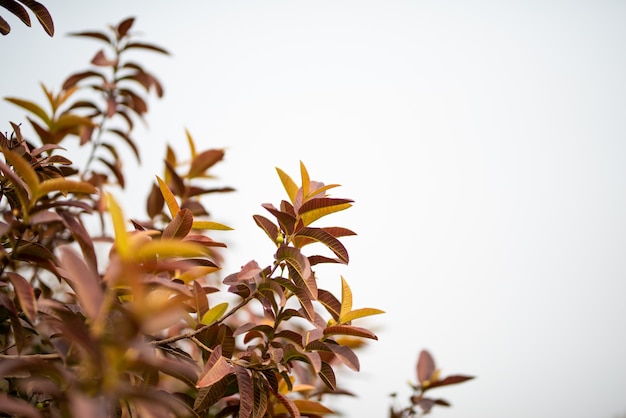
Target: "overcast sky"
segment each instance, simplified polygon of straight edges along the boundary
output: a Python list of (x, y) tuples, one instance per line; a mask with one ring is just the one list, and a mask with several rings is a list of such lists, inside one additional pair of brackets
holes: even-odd
[[(419, 350), (429, 348), (445, 373), (477, 375), (474, 381), (439, 391), (454, 407), (435, 411), (435, 417), (528, 418), (612, 418), (626, 411), (626, 3), (622, 1), (453, 1), (449, 0), (221, 1), (105, 1), (58, 0), (45, 2), (55, 19), (57, 35), (51, 40), (35, 22), (31, 30), (2, 10), (13, 31), (0, 40), (2, 60), (0, 94), (43, 102), (39, 81), (56, 90), (67, 74), (85, 69), (99, 43), (65, 36), (69, 32), (101, 28), (133, 15), (142, 40), (168, 48), (172, 57), (143, 54), (141, 60), (164, 82), (166, 98), (153, 102), (141, 148), (147, 155), (124, 200), (129, 216), (141, 217), (148, 184), (160, 173), (166, 142), (186, 153), (185, 127), (202, 147), (226, 148), (226, 161), (215, 169), (220, 184), (236, 187), (236, 194), (211, 197), (208, 203), (214, 219), (237, 228), (223, 238), (230, 244), (226, 268), (233, 272), (252, 258), (264, 265), (272, 262), (273, 246), (251, 220), (265, 202), (278, 204), (285, 196), (274, 169), (276, 165), (296, 177), (302, 159), (314, 180), (342, 184), (332, 195), (356, 200), (353, 208), (326, 221), (355, 230), (359, 235), (344, 240), (351, 257), (350, 266), (319, 270), (321, 287), (334, 288), (343, 274), (353, 289), (355, 307), (377, 307), (388, 313), (362, 324), (375, 327), (380, 338), (361, 355), (361, 374), (347, 373), (343, 380), (359, 397), (332, 404), (347, 417), (386, 417), (391, 391), (406, 396)], [(2, 101), (3, 132), (9, 130), (8, 121), (23, 122), (25, 113)]]

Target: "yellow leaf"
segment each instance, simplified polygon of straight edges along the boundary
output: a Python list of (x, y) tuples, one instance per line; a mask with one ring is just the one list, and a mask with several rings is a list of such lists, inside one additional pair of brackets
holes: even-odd
[(344, 323), (343, 317), (347, 314), (352, 310), (352, 293), (350, 288), (346, 280), (345, 280), (342, 275), (341, 279), (342, 283), (342, 289), (341, 308), (339, 318), (339, 323)]
[(309, 225), (318, 219), (329, 214), (341, 211), (349, 208), (353, 205), (349, 203), (344, 203), (342, 204), (334, 205), (312, 210), (302, 214), (302, 219), (305, 225)]
[[(298, 409), (301, 415), (315, 415), (334, 414), (335, 412), (327, 407), (316, 401), (304, 399), (294, 399), (292, 401)], [(279, 415), (284, 414), (289, 414), (286, 408), (281, 402), (275, 406), (274, 410), (275, 414)]]
[(121, 209), (111, 194), (107, 193), (106, 196), (106, 201), (108, 206), (108, 210), (111, 215), (115, 236), (115, 244), (117, 251), (123, 259), (129, 255), (129, 239), (125, 224), (125, 220)]
[(157, 176), (157, 179), (161, 192), (170, 212), (172, 219), (176, 216), (180, 210), (180, 206), (178, 204), (174, 195), (170, 189), (167, 185), (161, 178)]
[(46, 112), (38, 105), (35, 103), (17, 98), (8, 97), (4, 99), (32, 113), (38, 117), (48, 126), (50, 125), (50, 119)]
[(220, 223), (209, 221), (194, 220), (192, 226), (193, 229), (212, 230), (234, 230), (231, 227), (224, 225)]
[(301, 185), (303, 196), (303, 200), (304, 200), (308, 197), (310, 189), (310, 178), (307, 170), (304, 164), (300, 160), (300, 166), (302, 185)]
[(190, 150), (192, 160), (195, 158), (196, 154), (196, 150), (194, 141), (188, 129), (185, 129), (185, 133), (187, 138)]
[(31, 166), (29, 162), (24, 159), (18, 154), (12, 151), (7, 149), (2, 150), (9, 162), (17, 173), (24, 181), (30, 190), (31, 194), (35, 194), (39, 186), (39, 179), (35, 171)]
[(295, 198), (297, 194), (298, 187), (291, 177), (282, 170), (276, 166), (276, 170), (292, 204), (295, 202)]
[(140, 260), (147, 259), (157, 256), (162, 257), (191, 257), (206, 256), (209, 251), (203, 246), (194, 243), (175, 240), (152, 240), (133, 250), (133, 257)]
[(198, 278), (206, 276), (221, 269), (219, 267), (207, 266), (196, 266), (178, 276), (177, 279), (182, 280), (186, 284), (188, 284), (194, 280), (198, 279)]
[(360, 309), (353, 310), (340, 317), (340, 322), (347, 323), (353, 320), (373, 315), (382, 314), (386, 312), (378, 309), (372, 308), (362, 308)]
[(39, 184), (39, 186), (35, 195), (35, 199), (48, 193), (58, 191), (64, 193), (80, 193), (93, 194), (97, 192), (96, 188), (90, 183), (71, 180), (67, 180), (63, 178), (55, 178), (46, 180)]
[(224, 302), (214, 306), (208, 311), (203, 315), (200, 322), (204, 325), (208, 325), (212, 324), (218, 320), (225, 313), (228, 308), (228, 302)]

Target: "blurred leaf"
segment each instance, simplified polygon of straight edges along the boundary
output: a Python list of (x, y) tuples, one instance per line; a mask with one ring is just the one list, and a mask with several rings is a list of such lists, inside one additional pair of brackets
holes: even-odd
[(426, 350), (422, 350), (419, 355), (417, 365), (417, 377), (420, 384), (424, 385), (425, 382), (430, 381), (431, 378), (436, 369), (434, 360), (430, 353)]
[(85, 263), (79, 255), (70, 247), (64, 246), (59, 248), (60, 254), (60, 262), (67, 274), (66, 278), (68, 283), (74, 291), (87, 317), (93, 321), (97, 316), (104, 299), (104, 294), (101, 286), (100, 279)]
[(124, 50), (136, 48), (134, 49), (143, 49), (150, 50), (152, 51), (169, 55), (168, 51), (160, 47), (151, 44), (136, 42), (129, 42), (129, 43), (125, 45)]
[(0, 392), (0, 412), (6, 413), (10, 415), (7, 416), (18, 416), (24, 418), (44, 418), (40, 411), (26, 401), (15, 397), (11, 397), (6, 393)]
[(119, 254), (124, 258), (130, 256), (129, 251), (129, 239), (126, 227), (126, 222), (120, 207), (115, 200), (112, 195), (107, 193), (106, 196), (106, 200), (109, 212), (110, 213), (114, 229), (115, 237), (115, 245)]
[(298, 408), (293, 401), (281, 393), (277, 391), (272, 391), (274, 395), (280, 403), (274, 407), (274, 412), (278, 414), (278, 413), (289, 414), (293, 418), (300, 418), (300, 412)]
[(117, 25), (116, 30), (119, 39), (127, 35), (128, 31), (132, 26), (134, 22), (134, 18), (131, 17), (124, 20)]
[(21, 308), (28, 319), (32, 324), (36, 324), (37, 311), (35, 295), (32, 287), (28, 281), (19, 274), (12, 272), (6, 272), (5, 274), (13, 286)]
[(198, 177), (204, 175), (206, 171), (218, 162), (222, 160), (224, 156), (224, 151), (222, 150), (213, 149), (202, 152), (198, 154), (192, 159), (187, 178), (193, 178)]
[(87, 182), (71, 180), (67, 180), (63, 178), (55, 178), (46, 180), (40, 183), (34, 196), (35, 199), (52, 192), (73, 193), (95, 194), (97, 191), (93, 185)]
[(35, 115), (40, 119), (48, 126), (50, 127), (51, 121), (46, 111), (40, 107), (40, 106), (33, 102), (17, 98), (7, 97), (5, 100), (18, 106), (30, 112)]
[(307, 399), (294, 399), (293, 402), (299, 410), (301, 415), (303, 414), (308, 416), (312, 414), (317, 415), (334, 414), (335, 412), (316, 401), (311, 400)]

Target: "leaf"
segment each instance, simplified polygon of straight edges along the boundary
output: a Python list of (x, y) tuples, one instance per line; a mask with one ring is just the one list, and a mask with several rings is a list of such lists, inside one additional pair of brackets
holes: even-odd
[(59, 247), (60, 255), (60, 262), (67, 274), (66, 280), (77, 296), (79, 302), (88, 318), (92, 320), (96, 318), (99, 312), (104, 299), (104, 294), (101, 286), (100, 279), (85, 263), (77, 253), (72, 248), (65, 246)]
[(17, 310), (14, 304), (4, 292), (0, 292), (0, 306), (4, 306), (7, 314), (10, 320), (13, 332), (14, 343), (18, 354), (21, 353), (23, 348), (26, 341), (26, 336), (22, 325), (19, 318)]
[(300, 161), (300, 165), (301, 179), (302, 182), (301, 186), (303, 197), (304, 198), (308, 197), (310, 190), (310, 177), (306, 168), (302, 161)]
[(350, 208), (353, 200), (348, 199), (326, 198), (315, 198), (310, 200), (309, 200), (302, 204), (298, 211), (298, 215), (302, 218), (305, 226), (309, 225), (321, 217)]
[(350, 311), (340, 318), (339, 322), (344, 323), (348, 323), (356, 319), (357, 319), (369, 316), (381, 314), (385, 313), (385, 311), (373, 308), (361, 308), (354, 310)]
[(285, 246), (282, 246), (277, 249), (276, 256), (277, 261), (286, 263), (302, 278), (305, 285), (311, 296), (315, 299), (317, 298), (317, 287), (315, 283), (315, 279), (308, 260), (297, 248)]
[(171, 191), (167, 185), (160, 177), (156, 176), (160, 190), (171, 214), (172, 218), (176, 216), (180, 210), (180, 207), (174, 195)]
[(30, 18), (27, 11), (20, 4), (12, 0), (8, 0), (10, 1), (2, 2), (2, 7), (9, 11), (14, 15), (20, 19), (26, 26), (30, 27), (31, 25)]
[(318, 374), (321, 379), (328, 388), (333, 392), (336, 388), (336, 379), (334, 371), (330, 365), (326, 362), (322, 362), (321, 368)]
[(5, 156), (13, 167), (15, 171), (24, 181), (32, 193), (36, 193), (39, 185), (39, 179), (35, 171), (27, 161), (15, 152), (7, 149), (6, 148), (3, 152)]
[(200, 412), (204, 411), (214, 404), (224, 396), (228, 387), (235, 379), (235, 375), (229, 375), (209, 387), (200, 388), (194, 402), (194, 410)]
[(121, 257), (126, 258), (129, 256), (129, 237), (126, 229), (124, 217), (120, 207), (110, 193), (105, 194), (108, 208), (114, 228), (115, 238), (115, 246)]
[(81, 181), (67, 180), (64, 178), (55, 178), (46, 180), (40, 183), (34, 195), (35, 199), (52, 192), (73, 193), (95, 194), (97, 191), (95, 187), (90, 183)]
[(93, 31), (84, 31), (82, 32), (70, 33), (69, 36), (84, 37), (86, 37), (101, 40), (108, 44), (112, 44), (113, 42), (112, 41), (105, 33)]
[(275, 224), (265, 217), (261, 215), (254, 215), (253, 218), (255, 222), (268, 236), (275, 244), (277, 241), (279, 232), (278, 228)]
[(124, 20), (117, 25), (116, 30), (119, 39), (127, 35), (128, 30), (132, 27), (133, 24), (135, 19), (131, 17)]
[(87, 78), (94, 77), (98, 77), (104, 81), (104, 76), (100, 73), (96, 71), (90, 70), (82, 72), (75, 73), (66, 78), (62, 86), (62, 90), (67, 90), (73, 87), (81, 81)]
[(194, 309), (198, 316), (201, 317), (209, 310), (208, 299), (205, 291), (201, 284), (197, 281), (194, 281), (193, 284)]
[(366, 338), (376, 340), (378, 340), (377, 336), (372, 332), (364, 328), (347, 325), (332, 325), (334, 326), (329, 326), (324, 329), (324, 336), (335, 335), (345, 335)]
[(0, 411), (9, 414), (8, 416), (17, 416), (25, 418), (41, 418), (44, 416), (36, 408), (26, 401), (19, 398), (11, 397), (6, 393), (0, 392)]
[(297, 196), (298, 187), (291, 177), (282, 170), (276, 167), (276, 170), (283, 185), (287, 193), (292, 204), (295, 202), (296, 194)]
[(317, 415), (334, 414), (335, 412), (320, 403), (316, 401), (305, 399), (294, 399), (293, 402), (299, 410), (301, 415)]
[(327, 310), (331, 315), (335, 321), (339, 321), (339, 317), (341, 309), (341, 304), (332, 293), (326, 290), (322, 289), (318, 289), (318, 300)]
[(239, 365), (235, 365), (235, 372), (237, 380), (239, 394), (240, 398), (239, 411), (238, 417), (242, 418), (249, 418), (252, 412), (254, 404), (254, 396), (253, 379), (248, 369)]
[(346, 280), (341, 276), (342, 291), (341, 304), (341, 309), (339, 317), (339, 322), (346, 322), (342, 318), (352, 310), (352, 305), (353, 301), (352, 294), (351, 290)]
[(170, 223), (166, 227), (163, 232), (162, 237), (164, 239), (177, 239), (184, 238), (190, 231), (192, 227), (193, 221), (193, 217), (190, 210), (186, 209), (181, 209)]
[(40, 24), (47, 34), (52, 37), (54, 34), (54, 24), (49, 12), (42, 4), (36, 1), (32, 0), (19, 0), (24, 4), (34, 13), (38, 20)]
[(360, 365), (358, 358), (354, 352), (348, 347), (335, 344), (328, 342), (327, 343), (328, 348), (342, 361), (342, 363), (354, 371), (359, 371)]
[(287, 212), (281, 211), (277, 209), (271, 204), (263, 204), (262, 206), (276, 217), (282, 229), (285, 233), (289, 235), (293, 233), (295, 225), (296, 219), (293, 215)]
[(150, 44), (143, 43), (137, 42), (129, 42), (129, 43), (125, 45), (124, 50), (130, 49), (133, 48), (145, 49), (169, 55), (168, 51), (160, 47)]
[(214, 306), (208, 311), (203, 315), (200, 322), (205, 325), (210, 325), (214, 323), (224, 315), (227, 310), (229, 306), (227, 302), (223, 302)]
[(453, 375), (443, 378), (445, 379), (437, 380), (432, 382), (427, 386), (430, 388), (448, 385), (461, 383), (470, 380), (474, 378), (474, 376), (458, 375)]
[(425, 381), (426, 382), (430, 380), (432, 376), (436, 369), (434, 360), (430, 353), (426, 350), (422, 350), (419, 355), (417, 365), (417, 376), (419, 383), (423, 385)]
[(207, 170), (215, 164), (223, 159), (224, 155), (224, 150), (211, 149), (213, 150), (208, 150), (196, 155), (196, 157), (192, 159), (188, 174), (188, 178), (192, 178), (196, 177), (203, 176)]
[(133, 248), (132, 258), (138, 261), (151, 259), (156, 256), (163, 258), (174, 257), (189, 257), (206, 256), (209, 252), (206, 248), (198, 244), (192, 242), (175, 240), (152, 240), (138, 246), (138, 248)]
[(222, 345), (217, 345), (213, 350), (196, 385), (197, 388), (201, 388), (211, 386), (226, 376), (234, 373), (234, 370), (224, 357), (222, 355)]
[(274, 412), (277, 414), (283, 413), (282, 414), (288, 413), (292, 418), (300, 418), (300, 412), (298, 408), (293, 401), (284, 395), (277, 391), (272, 390), (273, 394), (280, 403), (274, 407)]
[(5, 100), (16, 105), (25, 109), (38, 117), (48, 126), (50, 125), (51, 121), (49, 117), (45, 111), (38, 105), (36, 103), (20, 99), (19, 98), (7, 97)]
[(254, 396), (254, 401), (253, 405), (252, 418), (265, 418), (268, 405), (268, 398), (269, 386), (266, 380), (261, 376), (263, 375), (253, 374)]
[[(316, 228), (304, 227), (297, 232), (294, 237), (294, 243), (299, 244), (299, 238), (305, 237), (323, 244), (327, 246), (343, 263), (347, 264), (349, 261), (349, 256), (347, 251), (341, 242), (329, 233), (322, 229)], [(296, 246), (301, 247), (306, 244)]]
[(185, 133), (188, 143), (190, 151), (191, 159), (195, 159), (196, 155), (196, 149), (194, 140), (188, 129), (185, 129)]
[(37, 313), (36, 301), (34, 291), (29, 282), (19, 274), (12, 272), (6, 272), (5, 274), (13, 286), (18, 300), (22, 310), (31, 323), (35, 324)]
[(233, 230), (233, 228), (223, 224), (217, 222), (209, 221), (198, 220), (194, 220), (192, 226), (193, 229), (200, 230)]

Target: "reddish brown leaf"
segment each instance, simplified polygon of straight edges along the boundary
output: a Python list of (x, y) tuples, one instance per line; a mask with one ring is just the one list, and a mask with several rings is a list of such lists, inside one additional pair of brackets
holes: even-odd
[(118, 24), (116, 28), (117, 34), (119, 39), (127, 35), (128, 31), (132, 26), (134, 22), (135, 19), (131, 17), (124, 20)]
[(351, 348), (328, 342), (327, 345), (330, 350), (341, 360), (344, 365), (355, 371), (359, 371), (360, 365), (358, 358)]
[(109, 60), (105, 55), (103, 50), (99, 50), (96, 54), (92, 59), (91, 63), (94, 65), (99, 66), (112, 66), (116, 65), (117, 61), (118, 60)]
[(0, 392), (0, 411), (4, 413), (10, 414), (10, 416), (17, 416), (25, 418), (42, 418), (43, 416), (37, 409), (26, 401), (18, 398), (10, 397), (6, 393)]
[(218, 162), (222, 160), (224, 156), (224, 151), (216, 149), (211, 149), (196, 155), (192, 161), (189, 170), (188, 177), (191, 178), (202, 176), (204, 175), (206, 171)]
[(342, 262), (346, 264), (349, 262), (349, 258), (347, 250), (339, 240), (329, 233), (322, 229), (318, 228), (305, 227), (296, 232), (294, 239), (295, 244), (300, 247), (306, 243), (299, 245), (298, 237), (304, 237), (309, 238), (314, 241), (319, 242), (327, 246)]
[(87, 78), (93, 77), (97, 77), (104, 81), (104, 77), (101, 73), (91, 70), (87, 71), (76, 73), (69, 76), (64, 82), (62, 86), (62, 90), (68, 90), (73, 87), (81, 81)]
[(280, 392), (272, 390), (273, 394), (290, 415), (293, 418), (300, 418), (300, 413), (296, 405), (287, 397), (281, 394)]
[(448, 385), (461, 383), (470, 380), (474, 378), (473, 376), (457, 375), (452, 375), (446, 377), (443, 379), (432, 382), (430, 382), (429, 387), (430, 388)]
[(249, 370), (236, 364), (235, 369), (240, 399), (239, 412), (238, 416), (241, 418), (247, 418), (251, 415), (254, 405), (254, 397), (253, 380)]
[(162, 235), (163, 239), (180, 239), (185, 237), (191, 230), (193, 223), (193, 217), (190, 210), (186, 209), (181, 209), (176, 215), (172, 221), (168, 224), (164, 230)]
[(335, 325), (324, 328), (324, 335), (342, 335), (353, 336), (372, 339), (377, 341), (377, 336), (372, 332), (364, 328), (347, 325)]
[(143, 43), (137, 42), (130, 42), (125, 46), (125, 50), (133, 48), (145, 49), (169, 55), (168, 51), (160, 47), (150, 44)]
[(214, 348), (196, 385), (199, 388), (211, 386), (228, 375), (234, 373), (234, 370), (222, 355), (222, 346), (219, 345)]
[(14, 304), (8, 297), (4, 292), (0, 292), (0, 306), (4, 306), (8, 315), (12, 326), (15, 346), (19, 355), (22, 352), (26, 339), (25, 333), (19, 318), (17, 310)]
[(262, 206), (276, 217), (283, 231), (287, 234), (292, 234), (294, 230), (296, 218), (292, 215), (286, 212), (280, 211), (270, 204), (263, 204)]
[(22, 310), (31, 323), (35, 324), (37, 311), (34, 290), (28, 281), (19, 274), (12, 272), (6, 272), (5, 274), (13, 286), (18, 300)]
[(204, 290), (201, 284), (196, 281), (193, 282), (194, 305), (195, 311), (197, 314), (197, 318), (202, 318), (205, 313), (209, 310), (208, 299)]
[(75, 250), (67, 246), (59, 247), (61, 264), (66, 272), (65, 278), (76, 294), (79, 301), (86, 315), (92, 320), (96, 317), (100, 310), (104, 297), (99, 276), (89, 268)]
[(260, 215), (254, 215), (253, 218), (255, 222), (268, 236), (274, 243), (277, 240), (279, 231), (277, 226), (272, 222), (268, 219)]
[(326, 362), (322, 362), (321, 368), (318, 374), (326, 386), (333, 392), (336, 388), (336, 379), (334, 371), (330, 365)]
[(324, 305), (335, 321), (338, 321), (341, 309), (341, 304), (335, 296), (330, 292), (323, 289), (318, 289), (318, 301)]
[(426, 350), (422, 350), (419, 355), (417, 365), (417, 377), (420, 384), (422, 384), (427, 381), (430, 381), (431, 378), (436, 369), (434, 360), (430, 353)]

